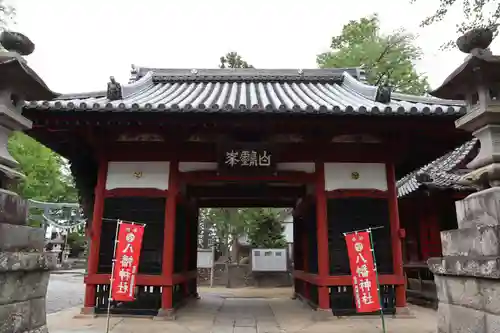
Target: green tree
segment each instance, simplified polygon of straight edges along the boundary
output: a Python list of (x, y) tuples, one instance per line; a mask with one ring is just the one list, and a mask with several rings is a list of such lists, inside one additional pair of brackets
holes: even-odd
[[(422, 27), (430, 26), (443, 20), (453, 8), (460, 9), (463, 13), (463, 21), (457, 24), (456, 27), (458, 33), (462, 34), (474, 28), (485, 27), (493, 28), (495, 31), (495, 37), (498, 32), (497, 30), (500, 18), (500, 1), (496, 0), (463, 0), (459, 1), (455, 0), (441, 0), (437, 1), (433, 1), (432, 5), (438, 5), (433, 14), (425, 18), (421, 23)], [(442, 46), (442, 48), (448, 48), (454, 45), (454, 40), (448, 40)], [(409, 0), (412, 3), (425, 0)], [(425, 2), (429, 4), (428, 0)]]
[[(16, 132), (10, 137), (8, 148), (10, 153), (19, 163), (19, 168), (21, 172), (25, 174), (26, 178), (14, 185), (14, 190), (24, 197), (41, 201), (66, 202), (77, 202), (77, 194), (70, 171), (66, 162), (63, 158), (51, 150), (30, 137), (20, 132)], [(8, 25), (14, 21), (15, 13), (15, 9), (4, 0), (0, 0), (0, 31), (4, 30)]]
[(15, 185), (15, 191), (25, 198), (42, 201), (59, 202), (77, 202), (77, 192), (74, 186), (73, 180), (67, 166), (67, 163), (57, 154), (30, 137), (20, 132), (15, 132), (9, 140), (9, 150), (11, 154), (19, 163), (19, 170), (24, 173), (26, 177)]
[(220, 58), (220, 63), (219, 67), (222, 68), (253, 68), (253, 66), (248, 64), (237, 52), (230, 52)]
[(275, 210), (266, 208), (258, 208), (247, 212), (247, 217), (249, 220), (251, 225), (248, 234), (252, 247), (257, 248), (283, 248), (287, 245), (284, 233), (284, 227), (278, 217), (279, 213)]
[(415, 36), (403, 30), (387, 35), (380, 33), (380, 23), (377, 14), (356, 21), (352, 20), (343, 27), (341, 34), (332, 38), (331, 45), (331, 51), (323, 53), (317, 56), (317, 64), (322, 68), (335, 68), (364, 66), (368, 83), (375, 85), (387, 85), (400, 92), (423, 95), (428, 89), (429, 85), (425, 76), (419, 74), (415, 68), (415, 62), (421, 58), (421, 50), (413, 44)]

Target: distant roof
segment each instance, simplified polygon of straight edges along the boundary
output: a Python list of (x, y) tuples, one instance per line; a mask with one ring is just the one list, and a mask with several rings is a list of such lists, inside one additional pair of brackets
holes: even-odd
[(460, 115), (465, 112), (464, 103), (460, 101), (445, 100), (432, 97), (415, 96), (397, 93), (390, 94), (390, 99), (387, 103), (379, 99), (380, 88), (362, 83), (362, 71), (358, 68), (331, 69), (175, 69), (137, 68), (132, 71), (132, 78), (130, 82), (119, 87), (119, 99), (110, 98), (105, 90), (96, 92), (64, 95), (50, 101), (34, 101), (26, 103), (25, 108), (46, 109), (60, 111), (154, 111), (177, 113), (195, 112), (214, 113), (218, 112), (243, 113), (291, 113), (322, 114), (419, 115)]
[(430, 180), (429, 185), (439, 188), (451, 188), (457, 190), (471, 190), (472, 188), (457, 183), (461, 177), (458, 168), (472, 159), (477, 152), (476, 148), (479, 144), (478, 138), (474, 138), (459, 147), (424, 166), (414, 171), (397, 181), (396, 185), (398, 192), (398, 197), (402, 197), (411, 193), (419, 189), (423, 184), (419, 179), (418, 175), (425, 174), (430, 176)]

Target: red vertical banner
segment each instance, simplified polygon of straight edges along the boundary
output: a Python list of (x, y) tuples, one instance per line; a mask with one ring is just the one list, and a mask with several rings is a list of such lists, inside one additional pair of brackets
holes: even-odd
[(119, 228), (115, 256), (115, 261), (113, 273), (113, 278), (111, 286), (111, 296), (114, 301), (134, 301), (134, 293), (141, 249), (144, 231), (144, 226), (140, 225), (123, 222), (119, 222), (118, 227)]
[(379, 311), (381, 308), (379, 296), (377, 279), (371, 245), (370, 236), (368, 231), (345, 234), (345, 240), (346, 240), (352, 278), (353, 289), (357, 312), (370, 312)]

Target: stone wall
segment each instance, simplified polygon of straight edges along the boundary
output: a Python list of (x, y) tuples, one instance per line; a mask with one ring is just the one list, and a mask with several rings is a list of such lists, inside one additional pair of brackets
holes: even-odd
[[(214, 274), (214, 286), (221, 286), (231, 288), (252, 287), (280, 287), (291, 286), (293, 280), (290, 272), (263, 273), (261, 272), (252, 272), (250, 264), (229, 264), (227, 265), (222, 263), (220, 264), (216, 264)], [(210, 269), (200, 268), (198, 271), (198, 285), (210, 285)]]
[(49, 278), (49, 271), (56, 267), (56, 257), (42, 252), (44, 244), (44, 233), (42, 229), (25, 226), (0, 223), (0, 333), (47, 333), (46, 321), (45, 300)]
[(439, 302), (438, 311), (438, 333), (460, 332), (491, 333), (500, 331), (500, 200), (500, 188), (493, 188), (476, 193), (457, 203), (458, 230), (441, 231), (441, 236), (443, 251), (443, 258), (429, 258), (429, 268), (434, 273)]

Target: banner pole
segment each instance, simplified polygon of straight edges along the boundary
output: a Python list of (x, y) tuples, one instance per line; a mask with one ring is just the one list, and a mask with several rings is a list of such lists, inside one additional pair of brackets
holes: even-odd
[(112, 298), (112, 287), (114, 279), (114, 271), (116, 259), (116, 250), (118, 241), (118, 237), (119, 229), (121, 224), (121, 220), (116, 220), (117, 224), (115, 236), (115, 240), (113, 250), (113, 257), (111, 270), (110, 279), (110, 284), (108, 300), (107, 312), (106, 333), (109, 333), (110, 323), (110, 310)]
[(370, 228), (367, 230), (369, 234), (372, 256), (374, 264), (374, 268), (376, 279), (377, 287), (377, 291), (379, 299), (380, 305), (380, 314), (382, 325), (382, 333), (386, 333), (385, 321), (384, 317), (383, 308), (383, 300), (381, 296), (381, 292), (380, 287), (378, 272), (376, 258), (374, 249), (374, 245), (372, 233), (372, 228)]

